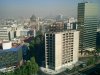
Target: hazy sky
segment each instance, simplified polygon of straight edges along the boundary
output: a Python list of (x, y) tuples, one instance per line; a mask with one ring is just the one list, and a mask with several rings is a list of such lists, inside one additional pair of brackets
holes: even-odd
[[(0, 0), (0, 17), (18, 17), (16, 18), (21, 17), (29, 17), (33, 14), (35, 14), (37, 16), (43, 17), (47, 16), (54, 15), (62, 14), (66, 16), (71, 17), (71, 16), (76, 17), (77, 15), (77, 8), (78, 2), (82, 2), (83, 0)], [(86, 1), (99, 3), (100, 5), (100, 0), (85, 0)]]

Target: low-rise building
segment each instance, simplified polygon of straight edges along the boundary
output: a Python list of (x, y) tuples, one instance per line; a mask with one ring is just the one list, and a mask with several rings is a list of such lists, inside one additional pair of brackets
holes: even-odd
[(11, 28), (3, 27), (4, 28), (0, 28), (0, 40), (8, 40), (8, 41), (14, 38), (14, 31), (11, 30)]
[[(19, 44), (15, 43), (12, 43), (12, 47), (10, 48), (8, 47), (10, 47), (10, 43), (9, 46), (7, 46), (6, 45), (9, 43), (4, 43), (7, 44), (5, 45), (6, 47), (3, 48), (5, 49), (0, 49), (0, 69), (5, 68), (7, 68), (13, 66), (19, 67), (18, 66), (22, 65), (23, 61), (23, 46)], [(4, 44), (3, 43), (3, 45), (4, 45)], [(8, 49), (8, 48), (9, 48), (9, 49)]]

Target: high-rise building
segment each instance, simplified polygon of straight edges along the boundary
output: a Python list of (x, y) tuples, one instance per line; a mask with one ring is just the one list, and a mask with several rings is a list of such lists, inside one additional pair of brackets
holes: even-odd
[(79, 3), (78, 6), (78, 29), (80, 32), (80, 49), (81, 53), (85, 52), (86, 50), (91, 51), (95, 50), (96, 46), (96, 34), (98, 23), (98, 5), (95, 3), (91, 3), (85, 2), (83, 3)]
[(71, 30), (70, 31), (56, 32), (47, 32), (45, 35), (45, 65), (46, 69), (58, 70), (64, 67), (68, 68), (68, 67), (73, 65), (74, 64), (78, 61), (78, 57), (79, 43), (79, 31)]

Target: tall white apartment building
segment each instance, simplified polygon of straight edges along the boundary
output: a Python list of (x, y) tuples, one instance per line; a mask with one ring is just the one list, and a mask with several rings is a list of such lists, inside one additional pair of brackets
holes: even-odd
[(46, 69), (58, 70), (64, 67), (66, 67), (66, 68), (70, 66), (75, 64), (78, 60), (78, 56), (79, 44), (79, 31), (73, 30), (69, 30), (71, 31), (56, 32), (47, 32), (45, 35), (45, 65)]

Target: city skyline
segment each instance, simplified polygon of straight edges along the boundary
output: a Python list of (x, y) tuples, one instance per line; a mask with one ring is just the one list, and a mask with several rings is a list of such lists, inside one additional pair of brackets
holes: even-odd
[(84, 1), (90, 1), (88, 2), (98, 3), (99, 5), (100, 1), (100, 0), (41, 0), (43, 1), (37, 0), (29, 0), (31, 1), (27, 0), (15, 0), (17, 1), (13, 0), (0, 0), (0, 13), (1, 11), (0, 16), (2, 18), (21, 18), (19, 17), (29, 18), (32, 14), (36, 14), (34, 15), (41, 17), (51, 16), (55, 16), (59, 14), (63, 14), (64, 16), (71, 17), (75, 17), (76, 19), (77, 15), (77, 4)]
[(93, 74), (93, 75), (97, 74), (99, 75), (100, 73), (100, 13), (100, 0), (41, 0), (0, 0), (0, 75), (52, 75), (85, 75), (83, 74), (89, 75)]

